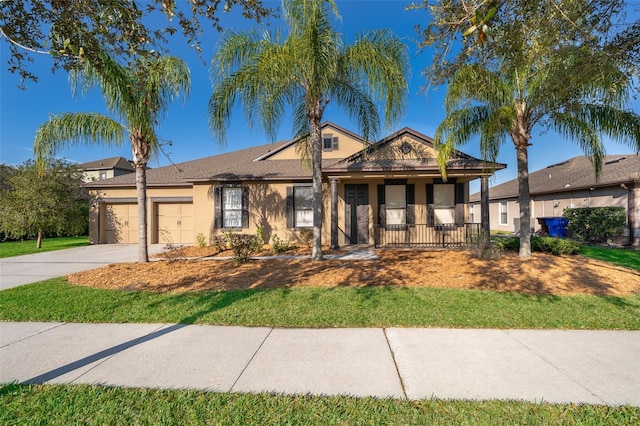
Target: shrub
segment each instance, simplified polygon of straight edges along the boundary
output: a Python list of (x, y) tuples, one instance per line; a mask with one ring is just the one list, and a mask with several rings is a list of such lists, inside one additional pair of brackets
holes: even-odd
[(230, 235), (231, 247), (234, 253), (233, 260), (237, 263), (246, 263), (250, 258), (251, 254), (255, 252), (256, 242), (256, 236), (247, 234), (235, 233)]
[(542, 237), (533, 236), (531, 239), (531, 246), (533, 251), (549, 253), (556, 255), (574, 255), (580, 253), (581, 249), (581, 245), (579, 243), (569, 239), (544, 236)]
[[(581, 244), (569, 239), (544, 236), (544, 237), (531, 236), (531, 250), (534, 252), (539, 252), (548, 253), (556, 255), (571, 255), (579, 253), (581, 250)], [(518, 237), (509, 237), (507, 238), (499, 237), (497, 238), (492, 238), (490, 243), (494, 244), (503, 251), (519, 252), (520, 240)]]
[(510, 251), (519, 252), (520, 240), (518, 237), (495, 237), (491, 238), (491, 242), (499, 247), (503, 251)]
[(272, 239), (272, 244), (273, 248), (276, 253), (280, 253), (285, 252), (291, 250), (296, 247), (290, 240), (282, 240), (276, 235), (274, 235)]
[(572, 232), (576, 239), (582, 241), (605, 242), (611, 237), (621, 234), (625, 227), (626, 223), (626, 213), (623, 207), (585, 207), (581, 208), (566, 209), (562, 216), (568, 220), (567, 230)]
[(308, 248), (312, 248), (313, 238), (313, 230), (311, 229), (305, 229), (301, 231), (300, 232), (300, 238), (303, 244), (305, 244)]
[(262, 226), (258, 226), (254, 240), (254, 245), (253, 250), (254, 252), (258, 252), (262, 250), (264, 245), (264, 239), (263, 235), (264, 227)]
[(226, 235), (217, 235), (211, 240), (211, 244), (219, 253), (228, 249), (229, 240)]
[(200, 247), (202, 248), (206, 246), (206, 239), (204, 235), (205, 234), (199, 233), (196, 238), (197, 243), (198, 247)]

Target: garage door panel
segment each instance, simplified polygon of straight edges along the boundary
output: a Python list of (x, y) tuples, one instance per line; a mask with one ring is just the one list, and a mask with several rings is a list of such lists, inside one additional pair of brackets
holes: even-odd
[(138, 219), (137, 204), (106, 204), (104, 210), (104, 214), (102, 218), (103, 237), (101, 242), (108, 243), (138, 243)]
[(193, 205), (190, 203), (158, 203), (156, 220), (157, 228), (157, 242), (163, 244), (184, 244), (193, 242)]

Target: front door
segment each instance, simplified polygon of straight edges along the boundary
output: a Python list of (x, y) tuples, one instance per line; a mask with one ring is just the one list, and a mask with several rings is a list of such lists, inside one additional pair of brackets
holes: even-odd
[(347, 184), (345, 187), (345, 231), (349, 244), (369, 244), (369, 213), (368, 184)]

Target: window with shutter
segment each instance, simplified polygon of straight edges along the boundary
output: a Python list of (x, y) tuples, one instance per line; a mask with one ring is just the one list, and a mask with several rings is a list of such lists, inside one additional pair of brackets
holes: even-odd
[(247, 228), (249, 225), (248, 202), (248, 187), (242, 187), (238, 184), (225, 184), (214, 188), (214, 227), (219, 228)]

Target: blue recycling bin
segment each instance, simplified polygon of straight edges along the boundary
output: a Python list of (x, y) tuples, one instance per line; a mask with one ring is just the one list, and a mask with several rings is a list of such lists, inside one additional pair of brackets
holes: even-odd
[(560, 217), (556, 217), (554, 218), (546, 218), (546, 222), (548, 229), (548, 235), (553, 237), (566, 238), (566, 228), (568, 224), (568, 220), (564, 218)]

